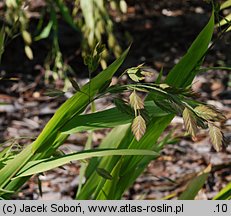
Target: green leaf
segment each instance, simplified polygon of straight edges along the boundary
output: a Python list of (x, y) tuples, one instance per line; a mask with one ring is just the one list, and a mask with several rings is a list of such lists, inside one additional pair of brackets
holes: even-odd
[(122, 100), (118, 98), (116, 98), (115, 100), (114, 98), (114, 103), (117, 109), (122, 113), (124, 113), (132, 117), (134, 117), (134, 112), (130, 106), (128, 105)]
[(102, 150), (92, 150), (75, 153), (56, 158), (37, 160), (39, 161), (33, 161), (29, 162), (26, 166), (22, 168), (19, 173), (18, 173), (16, 178), (22, 177), (24, 176), (28, 176), (46, 171), (57, 167), (62, 166), (75, 160), (82, 160), (87, 159), (93, 157), (99, 157), (117, 155), (144, 155), (155, 156), (159, 155), (156, 152), (148, 150), (122, 149), (104, 150), (100, 149)]
[(231, 182), (225, 186), (213, 199), (214, 200), (230, 200), (231, 198)]
[(106, 91), (110, 85), (111, 84), (111, 80), (108, 80), (108, 82), (106, 82), (104, 86), (101, 87), (103, 88), (100, 88), (98, 93), (102, 93)]
[(48, 36), (49, 36), (53, 25), (53, 21), (51, 20), (50, 20), (47, 25), (48, 26), (45, 26), (41, 33), (37, 36), (36, 36), (34, 40), (36, 41), (40, 41), (39, 40), (48, 38)]
[(187, 52), (178, 63), (174, 67), (169, 73), (165, 81), (165, 82), (171, 86), (180, 87), (187, 87), (192, 81), (197, 73), (196, 67), (197, 67), (200, 62), (203, 58), (207, 50), (212, 37), (213, 32), (214, 28), (214, 15), (212, 12), (212, 15), (208, 23), (195, 40), (190, 47)]
[(97, 197), (95, 198), (99, 200), (106, 199), (110, 199), (110, 198), (115, 196), (118, 186), (118, 182), (120, 178), (120, 171), (122, 163), (122, 161), (118, 161), (120, 162), (116, 164), (116, 165), (111, 172), (112, 179), (110, 180), (106, 180), (101, 191)]
[(8, 152), (12, 147), (12, 145), (9, 146), (4, 148), (0, 153), (0, 161), (5, 157)]
[[(98, 166), (103, 167), (108, 170), (112, 170), (116, 164), (114, 165), (113, 163), (113, 168), (111, 169), (107, 169), (110, 163), (111, 164), (114, 159), (113, 157), (104, 157), (100, 160), (97, 160), (101, 158), (92, 158), (90, 161), (86, 174), (86, 178), (88, 179), (84, 185), (82, 189), (80, 194), (78, 195), (77, 199), (86, 199), (90, 197), (94, 192), (96, 189), (96, 187), (101, 187), (101, 184), (103, 187), (103, 183), (106, 179), (102, 179), (96, 172), (97, 165)], [(113, 129), (109, 133), (103, 140), (99, 147), (99, 148), (103, 149), (108, 148), (117, 148), (119, 144), (124, 137), (127, 131), (130, 131), (130, 125), (128, 124), (126, 125), (122, 125)], [(117, 139), (114, 138), (117, 137)]]
[(47, 91), (43, 94), (50, 97), (53, 97), (62, 96), (66, 93), (62, 91), (57, 89), (50, 89), (46, 90)]
[(80, 91), (80, 88), (78, 84), (72, 77), (68, 77), (69, 81), (71, 82), (72, 86), (76, 91)]
[(61, 132), (64, 134), (71, 134), (83, 131), (99, 129), (104, 128), (111, 128), (120, 125), (126, 124), (131, 122), (133, 117), (125, 113), (121, 113), (118, 109), (114, 108), (110, 109), (99, 112), (77, 116), (69, 121), (63, 128), (62, 126)]
[[(158, 139), (164, 128), (168, 125), (172, 118), (172, 116), (167, 115), (168, 119), (167, 123), (165, 118), (154, 118), (150, 121), (148, 130), (145, 134), (143, 138), (138, 142), (135, 140), (133, 135), (130, 130), (129, 125), (125, 125), (122, 127), (126, 127), (126, 131), (124, 128), (116, 128), (117, 130), (110, 134), (110, 139), (106, 138), (100, 147), (104, 147), (113, 145), (117, 148), (131, 148), (131, 149), (135, 148), (140, 149), (145, 146), (146, 149), (152, 149), (153, 143)], [(120, 179), (117, 185), (118, 185), (116, 193), (113, 199), (120, 199), (121, 195), (124, 191), (135, 179), (145, 167), (144, 165), (141, 169), (136, 167), (138, 161), (139, 163), (141, 158), (145, 158), (147, 163), (154, 158), (152, 157), (141, 157), (138, 156), (134, 157), (123, 158), (122, 164), (123, 166), (120, 171)], [(100, 190), (101, 184), (94, 184), (97, 182), (97, 178), (96, 178), (93, 169), (93, 173), (89, 173), (89, 179), (83, 188), (81, 193), (77, 199), (90, 199), (93, 192), (96, 197)], [(109, 171), (114, 169), (116, 165), (119, 158), (117, 156), (112, 158), (103, 158), (99, 165), (101, 167), (103, 167)], [(98, 190), (96, 192), (95, 190), (97, 186)], [(115, 136), (118, 139), (114, 139)], [(102, 186), (105, 184), (102, 182)], [(127, 146), (129, 142), (129, 147)]]
[(102, 168), (97, 168), (96, 171), (99, 175), (105, 179), (112, 180), (113, 178), (111, 174), (106, 170)]
[[(23, 185), (28, 178), (23, 178), (12, 180), (12, 176), (13, 178), (28, 162), (28, 161), (50, 157), (62, 143), (66, 140), (68, 136), (60, 133), (60, 129), (68, 122), (74, 117), (80, 115), (89, 103), (97, 93), (99, 88), (104, 85), (107, 81), (111, 79), (114, 74), (118, 69), (121, 65), (125, 59), (129, 50), (129, 47), (121, 56), (108, 67), (103, 71), (93, 78), (90, 83), (88, 83), (81, 88), (81, 92), (77, 92), (70, 98), (58, 109), (54, 115), (47, 124), (36, 140), (34, 141), (32, 145), (29, 145), (12, 160), (7, 163), (0, 171), (0, 187), (9, 190), (16, 190), (22, 185)], [(89, 85), (91, 86), (90, 91), (89, 90)], [(86, 94), (89, 92), (89, 95)]]
[[(118, 103), (116, 107), (117, 108), (113, 108), (106, 110), (89, 114), (79, 115), (74, 117), (63, 126), (60, 130), (62, 134), (71, 134), (83, 131), (91, 130), (95, 130), (103, 128), (112, 128), (117, 126), (126, 124), (131, 123), (134, 117), (134, 113), (130, 106), (128, 106), (124, 104), (118, 99), (116, 103)], [(144, 119), (148, 122), (149, 119), (154, 117), (166, 116), (168, 113), (164, 112), (151, 101), (147, 101), (149, 102), (145, 102), (145, 109), (146, 110), (141, 110), (141, 114)], [(147, 115), (144, 111), (147, 110)]]
[(156, 97), (154, 100), (155, 104), (162, 109), (162, 110), (168, 112), (166, 113), (180, 114), (181, 112), (181, 111), (178, 106), (178, 105), (171, 101), (167, 99), (159, 97)]
[(160, 84), (161, 82), (162, 76), (163, 78), (163, 67), (162, 67), (155, 82), (155, 84)]
[(72, 16), (71, 16), (68, 8), (65, 4), (63, 0), (55, 0), (55, 2), (57, 5), (64, 19), (73, 29), (78, 30), (73, 20)]
[(3, 192), (7, 194), (10, 193), (12, 194), (16, 192), (15, 191), (11, 191), (0, 188), (0, 192)]
[(187, 187), (185, 191), (179, 196), (178, 200), (194, 200), (196, 196), (201, 189), (204, 185), (206, 181), (211, 170), (211, 165), (209, 165), (205, 170), (191, 181), (190, 182)]
[[(160, 109), (154, 112), (162, 113), (160, 117), (152, 117), (147, 127), (147, 129), (142, 139), (138, 143), (134, 138), (130, 130), (121, 128), (121, 132), (120, 130), (119, 133), (114, 133), (110, 134), (110, 139), (106, 138), (104, 143), (103, 141), (103, 146), (110, 146), (112, 142), (117, 148), (127, 148), (136, 149), (145, 147), (146, 149), (150, 149), (159, 150), (157, 143), (157, 140), (165, 129), (173, 119), (174, 115), (168, 115)], [(101, 168), (102, 166), (109, 171), (113, 170), (118, 163), (122, 163), (119, 175), (120, 177), (117, 183), (117, 187), (116, 191), (111, 199), (121, 199), (122, 195), (127, 188), (131, 185), (142, 172), (148, 164), (153, 158), (148, 157), (136, 156), (129, 156), (125, 158), (114, 157), (112, 158), (104, 158), (98, 162)], [(187, 70), (187, 65), (193, 63), (195, 67), (200, 63), (202, 63), (201, 59), (206, 51), (212, 36), (214, 25), (213, 21), (214, 15), (212, 15), (208, 25), (202, 31), (193, 44), (193, 48), (190, 49), (191, 54), (190, 54), (192, 62), (190, 63), (188, 57), (180, 61), (185, 61), (184, 66), (173, 70), (170, 78), (168, 78), (167, 84), (170, 86), (182, 87), (182, 88), (187, 86), (191, 83), (192, 79), (195, 74), (191, 74), (191, 69)], [(88, 175), (88, 179), (77, 199), (88, 199), (97, 198), (97, 196), (104, 187), (105, 180), (101, 180), (99, 185), (97, 175), (94, 171), (92, 168)], [(149, 104), (154, 104), (152, 97), (148, 96), (145, 101), (151, 103)], [(114, 194), (109, 191), (105, 191), (107, 195), (110, 194)], [(118, 137), (118, 140), (115, 141), (114, 137)], [(199, 48), (199, 53), (195, 52)], [(152, 108), (151, 108), (147, 110), (151, 112)], [(155, 105), (155, 109), (159, 108)], [(103, 196), (102, 199), (106, 199)]]
[(140, 114), (143, 118), (145, 120), (146, 124), (148, 124), (151, 118), (151, 115), (146, 108), (145, 106), (145, 109), (140, 110)]

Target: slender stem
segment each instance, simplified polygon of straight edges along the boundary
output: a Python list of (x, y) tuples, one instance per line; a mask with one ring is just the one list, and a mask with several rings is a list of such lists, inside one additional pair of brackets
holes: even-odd
[(204, 72), (210, 70), (226, 70), (231, 71), (231, 67), (208, 67), (206, 68), (202, 68), (197, 71), (202, 72)]

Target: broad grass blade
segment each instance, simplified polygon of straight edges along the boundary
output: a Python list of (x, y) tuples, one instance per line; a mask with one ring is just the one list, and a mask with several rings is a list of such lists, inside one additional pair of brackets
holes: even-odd
[(201, 189), (204, 185), (206, 181), (211, 170), (211, 165), (209, 165), (200, 175), (195, 177), (188, 185), (185, 191), (180, 195), (178, 199), (181, 200), (194, 200), (196, 196)]
[(196, 39), (192, 44), (185, 55), (182, 58), (179, 63), (175, 65), (175, 66), (170, 72), (167, 77), (165, 81), (168, 84), (172, 86), (179, 87), (185, 87), (189, 85), (193, 80), (197, 72), (196, 68), (205, 55), (212, 37), (214, 29), (214, 15), (212, 12), (212, 15), (208, 23), (201, 32)]
[(231, 182), (225, 186), (213, 199), (214, 200), (230, 200), (231, 198)]
[(88, 159), (92, 157), (99, 157), (117, 155), (144, 155), (155, 156), (159, 155), (156, 152), (148, 150), (142, 150), (122, 149), (107, 149), (105, 150), (102, 149), (98, 150), (90, 150), (83, 152), (79, 152), (67, 155), (62, 156), (57, 158), (44, 159), (27, 163), (27, 165), (22, 169), (20, 171), (16, 178), (21, 177), (28, 176), (46, 171), (57, 167), (62, 166), (72, 161)]
[[(101, 87), (112, 78), (113, 74), (117, 71), (125, 59), (129, 50), (129, 47), (122, 55), (107, 68), (95, 77), (87, 84), (81, 89), (81, 92), (77, 92), (74, 96), (69, 99), (59, 108), (51, 119), (47, 124), (39, 136), (32, 144), (28, 146), (19, 154), (15, 158), (5, 165), (5, 167), (0, 170), (0, 188), (10, 190), (17, 190), (28, 178), (22, 178), (16, 179), (12, 181), (11, 180), (29, 161), (34, 160), (50, 157), (56, 150), (66, 139), (69, 135), (62, 135), (60, 132), (61, 128), (73, 117), (80, 114), (93, 98)], [(90, 86), (90, 93), (88, 96), (89, 90), (89, 84)]]
[[(206, 52), (212, 37), (214, 26), (214, 16), (213, 13), (208, 23), (193, 43), (189, 49), (187, 53), (180, 61), (170, 72), (165, 82), (171, 86), (182, 87), (186, 87), (191, 83), (193, 79), (196, 74), (196, 69), (202, 61)], [(117, 163), (122, 163), (120, 172), (117, 190), (113, 197), (110, 197), (110, 199), (120, 199), (123, 193), (134, 181), (137, 176), (141, 173), (148, 163), (149, 163), (150, 159), (144, 160), (144, 157), (135, 156), (131, 157), (126, 156), (122, 158), (114, 157), (106, 160), (102, 163), (107, 166), (104, 168), (108, 171), (112, 171)], [(136, 141), (129, 130), (128, 130), (123, 138), (118, 145), (118, 148), (130, 148), (135, 149), (139, 148), (154, 149), (158, 147), (154, 145), (161, 134), (171, 121), (174, 115), (167, 115), (165, 116), (156, 118), (152, 118), (147, 128), (147, 132), (145, 134), (139, 142)], [(94, 183), (95, 176), (93, 170), (88, 180), (78, 198), (79, 199), (87, 199), (92, 198), (92, 194), (94, 191), (93, 198), (99, 198), (105, 199), (105, 197), (97, 196), (103, 191), (107, 194), (112, 194), (108, 186), (106, 191), (104, 185), (106, 181), (102, 179), (99, 185), (98, 181)], [(87, 190), (90, 182), (91, 187), (90, 194)], [(147, 97), (146, 101), (150, 101), (152, 97)], [(104, 144), (104, 146), (109, 146), (110, 143)], [(103, 164), (99, 163), (99, 167)], [(118, 161), (122, 160), (122, 162)]]

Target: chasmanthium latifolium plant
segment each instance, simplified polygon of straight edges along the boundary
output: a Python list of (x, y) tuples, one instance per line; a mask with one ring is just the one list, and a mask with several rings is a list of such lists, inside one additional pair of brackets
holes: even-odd
[[(213, 146), (216, 151), (220, 151), (222, 149), (224, 142), (224, 137), (222, 132), (219, 126), (221, 122), (225, 120), (225, 116), (213, 106), (197, 102), (190, 98), (194, 98), (198, 95), (192, 91), (191, 87), (189, 86), (185, 88), (176, 88), (172, 87), (167, 84), (145, 83), (140, 84), (139, 81), (150, 75), (150, 73), (146, 72), (140, 64), (138, 67), (129, 69), (127, 71), (128, 76), (136, 83), (128, 85), (128, 89), (133, 89), (132, 93), (131, 93), (129, 98), (129, 102), (131, 106), (134, 110), (134, 117), (131, 128), (134, 135), (138, 142), (141, 139), (145, 132), (146, 128), (146, 121), (142, 115), (142, 111), (144, 114), (145, 108), (144, 103), (140, 97), (137, 92), (148, 92), (150, 91), (155, 92), (155, 97), (154, 101), (159, 108), (165, 111), (170, 113), (181, 114), (183, 117), (185, 127), (189, 134), (191, 134), (193, 138), (196, 138), (197, 133), (198, 129), (209, 129), (209, 134), (211, 142)], [(120, 108), (118, 105), (118, 109)], [(121, 109), (121, 111), (125, 111)]]
[[(216, 124), (224, 118), (215, 108), (196, 102), (190, 98), (195, 96), (190, 89), (191, 84), (196, 74), (200, 72), (200, 68), (205, 56), (208, 51), (212, 36), (214, 27), (214, 15), (212, 15), (208, 23), (197, 37), (181, 60), (170, 71), (165, 80), (164, 83), (160, 83), (160, 78), (156, 79), (156, 83), (149, 84), (137, 83), (129, 86), (131, 93), (133, 112), (128, 102), (124, 102), (119, 99), (115, 99), (116, 109), (111, 109), (111, 121), (115, 127), (118, 122), (121, 126), (114, 128), (107, 136), (98, 148), (112, 147), (121, 148), (151, 149), (159, 152), (165, 147), (165, 141), (160, 143), (158, 141), (160, 136), (176, 114), (184, 115), (186, 127), (195, 136), (198, 127), (205, 128), (210, 127), (210, 134), (212, 138), (213, 144), (217, 150), (221, 150), (221, 143), (223, 140), (223, 136), (220, 130)], [(99, 160), (91, 159), (89, 166), (86, 172), (86, 180), (79, 194), (77, 194), (77, 199), (121, 199), (124, 191), (130, 187), (146, 167), (153, 158), (142, 156), (129, 156), (125, 157), (106, 157)], [(183, 199), (193, 199), (204, 184), (208, 176), (209, 168), (204, 173), (197, 177), (189, 186), (189, 190), (179, 198)], [(131, 79), (137, 82), (143, 79), (141, 65), (126, 71)], [(112, 180), (108, 180), (99, 176), (95, 170), (98, 167), (103, 168), (113, 176)], [(146, 91), (150, 91), (144, 99), (144, 109), (142, 109), (141, 100), (136, 97), (134, 93)], [(108, 122), (102, 118), (103, 114), (109, 114), (109, 111), (104, 111), (97, 114), (101, 117), (101, 125), (108, 126)], [(75, 132), (78, 130), (71, 130), (67, 126), (66, 132)], [(116, 110), (121, 112), (118, 116)], [(136, 138), (131, 132), (132, 128)], [(199, 111), (202, 107), (203, 112)], [(96, 113), (90, 116), (96, 116)], [(137, 120), (133, 120), (138, 116)]]
[[(196, 94), (191, 89), (191, 83), (198, 72), (201, 64), (207, 52), (212, 37), (214, 26), (214, 13), (208, 23), (179, 62), (169, 73), (164, 81), (160, 83), (162, 71), (154, 83), (144, 83), (140, 81), (151, 74), (141, 65), (129, 69), (124, 72), (133, 80), (133, 84), (109, 86), (112, 77), (124, 61), (128, 53), (129, 48), (113, 63), (81, 88), (74, 79), (69, 80), (77, 92), (63, 104), (57, 111), (34, 142), (27, 146), (19, 153), (9, 157), (4, 151), (0, 153), (0, 195), (3, 199), (9, 198), (11, 194), (17, 192), (22, 185), (33, 175), (67, 164), (74, 160), (85, 161), (85, 169), (79, 174), (86, 177), (86, 182), (79, 182), (80, 189), (76, 195), (76, 199), (121, 199), (123, 194), (143, 171), (150, 161), (157, 158), (166, 143), (159, 143), (158, 139), (175, 115), (182, 115), (185, 123), (185, 128), (195, 138), (199, 128), (208, 129), (213, 146), (218, 151), (222, 149), (223, 135), (218, 124), (226, 118), (214, 107), (195, 101)], [(57, 156), (57, 150), (63, 144), (70, 134), (86, 131), (97, 130), (102, 128), (113, 128), (98, 147), (70, 154)], [(110, 109), (88, 114), (83, 114), (84, 110), (95, 100), (109, 94), (114, 97), (115, 107)], [(100, 61), (99, 55), (102, 50), (98, 47), (91, 57), (86, 60), (90, 73)], [(61, 91), (49, 91), (53, 96), (65, 94)], [(123, 97), (123, 92), (130, 92), (129, 98)], [(147, 95), (143, 101), (140, 93)]]

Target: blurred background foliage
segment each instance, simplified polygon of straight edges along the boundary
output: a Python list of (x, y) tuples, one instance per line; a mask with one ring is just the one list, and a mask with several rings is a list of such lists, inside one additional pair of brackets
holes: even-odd
[[(57, 0), (53, 1), (49, 0), (45, 1), (7, 0), (1, 3), (1, 24), (6, 33), (5, 38), (6, 45), (15, 38), (22, 38), (23, 41), (24, 53), (29, 60), (33, 61), (35, 52), (45, 61), (36, 63), (42, 63), (44, 69), (45, 81), (64, 79), (67, 77), (67, 73), (74, 73), (68, 62), (72, 59), (64, 59), (62, 50), (60, 46), (60, 39), (66, 48), (70, 45), (75, 45), (76, 50), (80, 47), (79, 52), (81, 52), (82, 57), (86, 58), (92, 51), (98, 42), (104, 43), (106, 46), (100, 62), (103, 69), (107, 67), (106, 61), (110, 53), (116, 57), (120, 56), (122, 50), (114, 33), (114, 25), (108, 11), (109, 9), (120, 16), (127, 11), (127, 3), (123, 0), (79, 0), (71, 1)], [(49, 44), (44, 53), (43, 40), (48, 40)], [(37, 52), (38, 46), (41, 51)], [(69, 58), (75, 58), (73, 56)]]
[[(158, 21), (154, 16), (159, 16), (158, 11), (164, 2), (153, 1), (113, 0), (77, 0), (73, 1), (67, 0), (40, 0), (36, 1), (30, 0), (7, 0), (0, 2), (0, 24), (5, 35), (1, 38), (0, 43), (4, 43), (6, 53), (1, 65), (1, 69), (7, 73), (13, 70), (15, 73), (27, 70), (38, 70), (44, 75), (45, 83), (50, 83), (55, 81), (59, 88), (59, 80), (64, 81), (64, 88), (68, 85), (67, 76), (76, 76), (77, 66), (81, 71), (78, 76), (89, 76), (84, 66), (85, 61), (93, 51), (95, 46), (99, 43), (105, 44), (105, 48), (100, 57), (100, 64), (103, 69), (107, 67), (107, 62), (110, 63), (114, 58), (118, 58), (124, 48), (137, 38), (139, 41), (133, 45), (133, 56), (136, 57), (138, 52), (142, 53), (139, 62), (131, 62), (137, 65), (143, 62), (153, 61), (153, 55), (166, 55), (162, 54), (167, 48), (175, 56), (174, 43), (179, 43), (178, 48), (185, 50), (190, 43), (184, 41), (180, 42), (175, 41), (183, 31), (178, 29), (178, 26), (174, 24), (179, 22), (178, 17), (181, 16), (184, 10), (174, 9), (180, 2), (173, 3), (169, 1), (168, 6), (174, 5), (173, 10), (162, 9), (160, 14), (167, 18), (163, 21), (161, 17)], [(211, 8), (207, 1), (201, 1), (202, 8), (196, 5), (200, 3), (197, 0), (182, 4), (188, 6), (187, 10), (191, 12), (191, 6), (195, 7), (195, 15), (191, 14), (191, 23), (185, 23), (184, 27), (185, 29), (187, 40), (193, 39), (197, 32), (191, 36), (192, 29), (190, 24), (200, 25), (199, 30), (205, 23), (207, 18), (199, 16), (202, 14), (209, 12)], [(217, 21), (221, 21), (216, 27), (223, 27), (230, 23), (230, 0), (225, 1), (215, 1), (221, 3), (221, 11), (217, 13)], [(163, 26), (167, 30), (159, 35), (152, 32), (153, 26), (160, 28)], [(159, 62), (158, 58), (154, 65), (159, 71), (164, 64)], [(172, 57), (164, 56), (167, 62)], [(169, 46), (167, 40), (174, 42)], [(145, 17), (145, 21), (141, 21), (140, 17)], [(219, 4), (215, 8), (219, 11)], [(172, 64), (169, 68), (177, 62), (173, 61)], [(154, 41), (155, 39), (155, 44), (148, 44)], [(221, 66), (226, 66), (220, 61)], [(150, 51), (150, 47), (154, 48)]]

